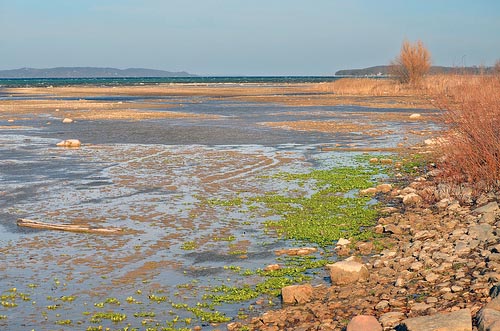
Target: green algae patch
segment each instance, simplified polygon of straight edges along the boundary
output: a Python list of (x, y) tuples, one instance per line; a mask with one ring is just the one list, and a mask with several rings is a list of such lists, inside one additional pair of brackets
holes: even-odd
[(322, 247), (331, 245), (340, 238), (351, 238), (357, 240), (363, 240), (371, 238), (374, 234), (366, 228), (373, 226), (378, 212), (369, 204), (373, 200), (368, 197), (358, 197), (357, 191), (374, 185), (374, 176), (378, 174), (378, 170), (373, 167), (337, 167), (326, 170), (316, 170), (303, 174), (278, 174), (277, 177), (287, 181), (294, 181), (301, 186), (312, 187), (313, 194), (298, 196), (294, 191), (294, 196), (278, 194), (269, 194), (254, 199), (255, 202), (264, 203), (270, 214), (279, 215), (281, 219), (267, 221), (264, 225), (269, 229), (273, 229), (279, 235), (285, 238), (310, 243), (314, 243)]

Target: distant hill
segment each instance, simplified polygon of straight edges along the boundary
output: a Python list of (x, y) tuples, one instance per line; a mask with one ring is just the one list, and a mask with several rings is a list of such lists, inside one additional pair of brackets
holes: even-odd
[[(389, 75), (389, 70), (390, 66), (385, 65), (383, 66), (376, 66), (360, 69), (354, 69), (340, 70), (335, 73), (336, 76), (385, 76)], [(449, 73), (461, 73), (472, 74), (487, 73), (493, 70), (491, 67), (453, 67), (437, 66), (433, 66), (429, 69), (431, 74)]]
[(110, 68), (86, 67), (57, 67), (55, 68), (40, 69), (30, 68), (25, 68), (9, 70), (0, 70), (0, 78), (111, 78), (115, 77), (119, 78), (132, 77), (190, 77), (197, 76), (183, 71), (181, 72), (172, 72), (160, 70), (137, 68), (122, 69)]

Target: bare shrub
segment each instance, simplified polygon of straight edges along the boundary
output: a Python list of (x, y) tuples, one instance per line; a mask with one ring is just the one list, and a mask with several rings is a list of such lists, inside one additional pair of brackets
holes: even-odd
[(431, 64), (431, 58), (430, 53), (421, 40), (419, 40), (413, 44), (406, 40), (405, 40), (402, 45), (399, 55), (390, 63), (390, 74), (396, 78), (401, 83), (414, 85), (418, 85), (429, 71)]
[(492, 76), (463, 76), (450, 78), (453, 82), (450, 88), (440, 91), (439, 105), (444, 109), (443, 119), (450, 127), (447, 143), (443, 146), (441, 152), (443, 156), (441, 164), (443, 171), (443, 180), (458, 183), (470, 183), (478, 191), (500, 188), (500, 92), (500, 81)]

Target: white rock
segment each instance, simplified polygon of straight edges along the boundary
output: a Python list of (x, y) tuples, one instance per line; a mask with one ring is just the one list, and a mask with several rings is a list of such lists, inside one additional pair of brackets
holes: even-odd
[(81, 146), (81, 142), (79, 140), (75, 139), (70, 139), (59, 142), (55, 145), (59, 147), (77, 148)]
[(340, 238), (337, 242), (336, 246), (337, 245), (338, 246), (342, 246), (349, 245), (351, 243), (348, 239)]
[(421, 114), (417, 113), (414, 113), (410, 115), (409, 118), (412, 119), (420, 119), (422, 117)]
[(73, 123), (73, 120), (69, 118), (64, 118), (62, 121), (62, 123), (69, 124), (69, 123)]

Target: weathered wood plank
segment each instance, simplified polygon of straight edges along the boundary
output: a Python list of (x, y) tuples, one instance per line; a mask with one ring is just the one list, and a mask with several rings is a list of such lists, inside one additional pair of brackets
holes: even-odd
[(123, 233), (123, 229), (119, 228), (109, 227), (93, 227), (81, 225), (69, 224), (54, 224), (38, 221), (26, 219), (18, 219), (17, 225), (21, 227), (26, 227), (40, 229), (53, 230), (64, 231), (85, 233), (108, 234), (118, 234)]

